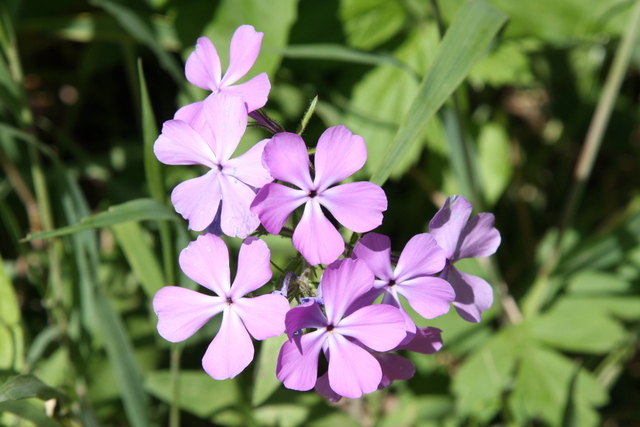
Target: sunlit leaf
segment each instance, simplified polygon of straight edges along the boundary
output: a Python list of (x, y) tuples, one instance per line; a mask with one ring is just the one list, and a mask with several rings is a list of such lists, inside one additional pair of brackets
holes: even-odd
[(392, 37), (402, 28), (405, 18), (405, 12), (400, 1), (394, 0), (341, 0), (340, 5), (340, 17), (343, 22), (348, 43), (355, 48), (370, 49), (378, 45)]

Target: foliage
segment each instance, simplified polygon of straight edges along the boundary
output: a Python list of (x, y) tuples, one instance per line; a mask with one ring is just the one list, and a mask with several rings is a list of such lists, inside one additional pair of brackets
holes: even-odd
[[(48, 426), (165, 425), (179, 407), (183, 425), (372, 425), (539, 425), (558, 426), (633, 425), (640, 424), (638, 362), (640, 315), (640, 199), (637, 184), (640, 154), (639, 108), (640, 56), (637, 32), (640, 2), (628, 0), (541, 0), (528, 4), (506, 0), (311, 0), (127, 1), (108, 0), (8, 0), (0, 3), (0, 306), (0, 425)], [(261, 56), (246, 79), (267, 71), (273, 85), (266, 111), (289, 131), (296, 131), (312, 99), (318, 95), (314, 116), (305, 119), (304, 139), (315, 140), (329, 126), (343, 124), (366, 140), (370, 160), (358, 177), (384, 185), (390, 205), (381, 230), (402, 248), (412, 235), (427, 231), (429, 220), (449, 194), (463, 194), (480, 211), (492, 211), (503, 238), (499, 252), (489, 260), (464, 260), (456, 265), (495, 284), (495, 304), (478, 324), (463, 322), (453, 313), (418, 325), (442, 328), (444, 348), (433, 356), (411, 355), (417, 369), (415, 378), (356, 400), (331, 404), (317, 394), (288, 391), (276, 380), (274, 371), (280, 339), (257, 344), (255, 366), (232, 380), (215, 381), (202, 371), (200, 358), (220, 324), (209, 324), (182, 345), (169, 345), (158, 336), (150, 298), (164, 285), (197, 286), (177, 269), (177, 253), (196, 237), (169, 204), (168, 195), (177, 183), (200, 174), (195, 167), (164, 168), (151, 153), (161, 125), (179, 106), (203, 98), (205, 92), (184, 83), (183, 64), (199, 36), (206, 35), (218, 46), (227, 46), (235, 28), (246, 23), (265, 33)], [(580, 183), (572, 172), (583, 157), (595, 109), (611, 97), (595, 164)], [(282, 238), (266, 236), (276, 265), (286, 266), (291, 256)], [(252, 127), (238, 151), (269, 135)], [(276, 270), (270, 286), (279, 288), (282, 278)], [(239, 241), (226, 240), (237, 256)], [(222, 63), (228, 63), (227, 48), (220, 48)], [(620, 90), (607, 82), (619, 76)]]

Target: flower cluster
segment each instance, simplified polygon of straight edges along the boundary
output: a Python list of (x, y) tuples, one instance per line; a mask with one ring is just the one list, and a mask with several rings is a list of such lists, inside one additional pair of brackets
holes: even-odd
[[(342, 125), (329, 128), (319, 137), (311, 162), (309, 149), (300, 135), (286, 132), (259, 109), (266, 104), (271, 84), (264, 72), (243, 84), (233, 85), (249, 71), (258, 56), (263, 34), (246, 25), (239, 28), (232, 37), (229, 66), (223, 77), (216, 49), (208, 38), (200, 38), (185, 67), (188, 82), (212, 92), (205, 100), (184, 106), (165, 124), (153, 148), (160, 162), (173, 165), (202, 165), (208, 169), (204, 175), (179, 184), (170, 195), (172, 203), (194, 231), (206, 231), (180, 253), (179, 265), (187, 276), (216, 294), (207, 295), (175, 286), (163, 287), (153, 300), (160, 335), (171, 342), (184, 341), (215, 316), (222, 313), (221, 327), (203, 357), (203, 368), (215, 379), (233, 378), (248, 366), (255, 355), (251, 337), (261, 340), (287, 333), (288, 338), (279, 352), (276, 375), (288, 389), (315, 390), (334, 402), (342, 397), (356, 398), (389, 385), (392, 381), (412, 378), (415, 368), (410, 361), (392, 351), (402, 350), (430, 354), (442, 347), (441, 330), (417, 326), (407, 308), (426, 320), (448, 313), (451, 303), (465, 321), (480, 322), (482, 313), (492, 305), (492, 287), (482, 279), (460, 271), (453, 266), (459, 259), (488, 256), (495, 252), (501, 241), (492, 214), (482, 213), (470, 219), (472, 205), (461, 196), (450, 197), (429, 223), (429, 232), (412, 237), (398, 256), (392, 256), (391, 238), (377, 233), (356, 234), (347, 246), (337, 225), (356, 233), (367, 233), (381, 225), (388, 201), (382, 188), (370, 182), (341, 183), (364, 166), (367, 156), (365, 141)], [(302, 261), (302, 271), (285, 272), (282, 289), (249, 298), (272, 279), (268, 244), (253, 235), (268, 233), (289, 236)], [(249, 116), (275, 135), (257, 143), (243, 155), (232, 157), (246, 130)], [(245, 239), (241, 245), (235, 278), (231, 283), (229, 253), (221, 234)], [(321, 358), (326, 359), (327, 372), (319, 372)], [(295, 306), (290, 309), (289, 294)]]

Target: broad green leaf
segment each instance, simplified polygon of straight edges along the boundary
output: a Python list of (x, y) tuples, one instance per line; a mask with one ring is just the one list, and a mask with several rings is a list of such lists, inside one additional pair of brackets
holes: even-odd
[(453, 392), (457, 397), (456, 405), (458, 413), (464, 417), (471, 416), (482, 422), (488, 422), (499, 410), (502, 406), (502, 395), (504, 391), (511, 383), (516, 370), (519, 357), (522, 352), (528, 351), (532, 344), (524, 328), (512, 326), (501, 331), (497, 334), (484, 346), (478, 349), (467, 359), (463, 363), (453, 380)]
[(259, 354), (257, 358), (254, 373), (254, 385), (251, 400), (252, 406), (258, 406), (268, 399), (282, 383), (277, 379), (275, 375), (277, 360), (280, 349), (287, 338), (286, 334), (285, 334), (262, 341)]
[(594, 408), (607, 402), (607, 396), (592, 375), (584, 369), (576, 367), (575, 362), (556, 352), (540, 347), (533, 346), (523, 353), (516, 381), (516, 387), (509, 399), (509, 406), (518, 425), (526, 425), (535, 420), (543, 420), (550, 425), (562, 425), (563, 416), (568, 402), (570, 385), (576, 369), (580, 369), (577, 378), (574, 391), (574, 401), (569, 403), (575, 405), (574, 417), (577, 421), (577, 425), (586, 427), (599, 425), (598, 415)]
[(8, 401), (0, 402), (0, 413), (6, 411), (31, 422), (38, 427), (64, 427), (64, 426), (46, 415), (43, 405), (36, 405), (34, 402), (26, 400), (21, 400), (17, 401)]
[(3, 324), (10, 325), (17, 324), (20, 320), (20, 309), (16, 295), (11, 282), (4, 268), (4, 262), (0, 254), (0, 324), (5, 323)]
[(402, 163), (415, 140), (421, 133), (429, 121), (468, 74), (472, 67), (485, 53), (491, 42), (506, 20), (506, 16), (483, 0), (467, 1), (459, 12), (443, 39), (431, 69), (418, 88), (418, 92), (393, 141), (386, 152), (386, 160), (375, 172), (370, 180), (380, 186), (386, 181), (398, 165)]
[(486, 57), (473, 67), (469, 75), (470, 82), (475, 86), (486, 84), (496, 87), (508, 85), (515, 86), (529, 85), (533, 82), (534, 78), (527, 54), (521, 46), (513, 42), (505, 42), (499, 44), (494, 51), (490, 52)]
[(129, 424), (133, 427), (145, 427), (149, 425), (147, 409), (147, 396), (142, 386), (142, 376), (137, 366), (132, 345), (120, 318), (113, 308), (109, 299), (105, 296), (97, 298), (96, 303), (97, 314), (102, 331), (104, 342), (108, 357), (115, 371), (115, 379), (118, 385)]
[(619, 277), (619, 276), (610, 273), (594, 270), (584, 270), (578, 272), (570, 277), (566, 288), (569, 293), (579, 295), (607, 295), (624, 294), (633, 292), (633, 288), (632, 283)]
[(107, 227), (126, 222), (146, 220), (177, 220), (176, 215), (159, 202), (149, 199), (138, 199), (112, 206), (106, 211), (85, 218), (75, 225), (60, 228), (49, 232), (31, 233), (23, 241), (30, 241), (66, 235), (80, 231), (89, 229)]
[(531, 320), (528, 325), (529, 330), (532, 336), (546, 344), (562, 350), (573, 352), (601, 354), (606, 354), (625, 340), (627, 335), (622, 325), (614, 320), (603, 306), (599, 304), (599, 298), (583, 298), (575, 299), (566, 297), (555, 303), (553, 307), (543, 314)]
[[(415, 72), (408, 73), (400, 68), (387, 65), (380, 65), (370, 72), (355, 86), (344, 124), (353, 132), (363, 137), (367, 146), (367, 162), (360, 175), (369, 176), (384, 162), (387, 149), (411, 104), (419, 85)], [(429, 53), (437, 44), (438, 35), (431, 29), (414, 31), (406, 42), (394, 52), (395, 57), (410, 70), (428, 68), (430, 64), (425, 62), (425, 58), (429, 58)], [(418, 161), (425, 134), (413, 141), (407, 154), (391, 173), (394, 178), (400, 177), (410, 167)]]
[(68, 399), (64, 394), (48, 386), (36, 377), (32, 375), (28, 374), (26, 375), (20, 375), (10, 378), (0, 386), (0, 402), (26, 399), (31, 398), (37, 398), (41, 400), (45, 400), (56, 399), (62, 401)]
[[(256, 420), (260, 422), (261, 425), (274, 425), (285, 427), (295, 427), (304, 425), (310, 414), (311, 408), (295, 403), (284, 403), (280, 404), (264, 405), (253, 410)], [(343, 424), (334, 424), (337, 425), (345, 425)]]
[[(184, 370), (180, 371), (179, 389), (179, 404), (180, 408), (202, 418), (206, 418), (223, 409), (236, 405), (240, 397), (240, 391), (235, 380), (216, 381), (202, 370), (195, 371)], [(171, 371), (152, 371), (145, 376), (144, 386), (148, 392), (164, 402), (171, 403), (171, 397), (170, 381)]]
[(140, 43), (148, 47), (156, 56), (163, 67), (173, 78), (180, 86), (184, 79), (182, 68), (174, 58), (160, 46), (156, 36), (150, 27), (133, 10), (128, 7), (110, 0), (91, 0), (90, 2), (95, 6), (100, 7), (115, 18), (122, 27), (126, 31), (135, 39)]
[(151, 300), (156, 292), (165, 285), (165, 279), (156, 257), (152, 249), (145, 240), (141, 226), (136, 222), (128, 222), (112, 226), (112, 229), (119, 244), (123, 251), (128, 262), (133, 272), (140, 282), (145, 293)]
[(348, 44), (355, 48), (364, 49), (370, 49), (386, 41), (392, 37), (402, 29), (406, 17), (402, 4), (397, 0), (340, 0), (340, 17), (343, 22)]
[(484, 194), (484, 198), (489, 208), (494, 205), (510, 183), (513, 171), (510, 159), (510, 149), (509, 138), (504, 128), (494, 123), (489, 123), (481, 127), (478, 139), (478, 166)]
[(15, 349), (14, 348), (13, 338), (9, 327), (0, 323), (0, 370), (6, 370), (12, 368), (13, 366)]

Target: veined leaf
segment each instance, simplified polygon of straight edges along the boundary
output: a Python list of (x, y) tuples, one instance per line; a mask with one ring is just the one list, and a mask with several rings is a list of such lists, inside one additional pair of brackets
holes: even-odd
[(0, 386), (0, 402), (20, 400), (30, 398), (37, 398), (43, 400), (57, 399), (60, 400), (67, 400), (66, 396), (62, 393), (48, 386), (36, 377), (30, 374), (28, 375), (20, 375), (10, 378)]
[(466, 1), (445, 35), (430, 71), (421, 83), (418, 92), (393, 141), (387, 151), (386, 159), (372, 176), (371, 181), (379, 185), (384, 184), (398, 164), (402, 163), (413, 142), (420, 134), (428, 122), (468, 74), (473, 66), (485, 53), (489, 45), (506, 20), (507, 16), (482, 0)]
[(83, 219), (77, 224), (46, 232), (34, 233), (29, 234), (23, 241), (29, 241), (67, 235), (80, 231), (95, 228), (100, 228), (114, 225), (126, 222), (146, 220), (176, 220), (177, 218), (174, 213), (157, 201), (149, 199), (138, 199), (110, 207), (107, 211), (96, 214)]

